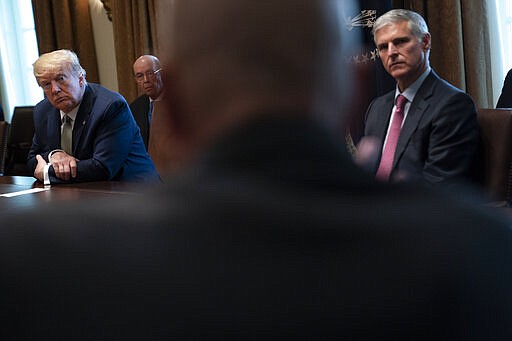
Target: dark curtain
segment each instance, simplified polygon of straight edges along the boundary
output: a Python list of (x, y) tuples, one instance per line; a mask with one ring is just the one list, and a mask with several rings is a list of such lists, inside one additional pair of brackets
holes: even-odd
[(354, 147), (359, 141), (364, 132), (364, 117), (366, 109), (373, 98), (381, 95), (391, 90), (395, 87), (395, 83), (391, 76), (387, 73), (383, 67), (376, 49), (371, 32), (375, 19), (392, 8), (392, 4), (391, 0), (359, 0), (360, 13), (349, 14), (352, 24), (351, 33), (360, 35), (363, 42), (361, 49), (357, 55), (352, 57), (351, 62), (355, 64), (358, 74), (354, 102), (350, 117), (349, 128), (349, 137), (348, 141), (349, 149), (353, 152)]
[(91, 82), (99, 82), (98, 70), (96, 54), (88, 1), (78, 0), (32, 0), (32, 2), (39, 53), (41, 54), (53, 51), (59, 49), (68, 49), (74, 51), (79, 57), (82, 67), (86, 70), (87, 80)]
[(398, 8), (404, 8), (413, 10), (419, 13), (425, 18), (432, 36), (431, 65), (440, 76), (452, 84), (469, 93), (479, 108), (493, 108), (493, 92), (491, 68), (490, 43), (488, 24), (487, 8), (491, 3), (487, 0), (476, 1), (472, 0), (393, 0), (393, 7)]
[(140, 0), (138, 1), (110, 0), (116, 56), (119, 91), (126, 99), (130, 104), (138, 95), (137, 85), (133, 78), (133, 62), (140, 56), (144, 54), (152, 54), (158, 57), (157, 30), (157, 21), (156, 16), (157, 0)]

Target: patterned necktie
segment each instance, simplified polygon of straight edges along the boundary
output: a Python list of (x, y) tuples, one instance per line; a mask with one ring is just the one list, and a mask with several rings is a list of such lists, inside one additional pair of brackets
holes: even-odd
[(404, 110), (407, 99), (403, 95), (399, 95), (396, 100), (396, 107), (394, 113), (393, 120), (390, 127), (387, 140), (381, 157), (381, 161), (378, 169), (376, 174), (376, 178), (385, 181), (389, 180), (389, 177), (392, 169), (394, 157), (401, 128), (404, 117)]
[(67, 115), (65, 115), (63, 119), (63, 124), (61, 136), (61, 147), (67, 154), (72, 155), (72, 119)]

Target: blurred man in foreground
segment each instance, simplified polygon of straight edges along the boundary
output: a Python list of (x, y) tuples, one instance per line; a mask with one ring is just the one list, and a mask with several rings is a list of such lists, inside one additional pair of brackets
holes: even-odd
[[(350, 51), (340, 5), (350, 1), (291, 1), (190, 0), (174, 2), (164, 67), (170, 70), (168, 108), (173, 118), (172, 131), (181, 147), (188, 151), (188, 166), (184, 173), (155, 192), (110, 203), (99, 202), (55, 208), (48, 207), (28, 217), (5, 216), (0, 234), (0, 269), (4, 274), (0, 287), (3, 297), (4, 323), (14, 329), (18, 325), (39, 335), (117, 339), (125, 338), (226, 339), (329, 339), (366, 340), (506, 339), (511, 337), (512, 291), (512, 235), (506, 223), (486, 215), (481, 208), (426, 189), (378, 183), (354, 166), (339, 139), (338, 114), (349, 103), (350, 69), (341, 51)], [(16, 220), (23, 227), (9, 228)]]

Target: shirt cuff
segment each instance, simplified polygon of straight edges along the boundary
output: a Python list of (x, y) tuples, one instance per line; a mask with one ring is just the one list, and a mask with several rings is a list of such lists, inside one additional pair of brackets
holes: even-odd
[(44, 185), (50, 185), (49, 172), (49, 167), (52, 165), (49, 163), (47, 163), (44, 167), (43, 171)]
[(56, 150), (52, 150), (48, 155), (48, 160), (51, 164), (51, 158), (54, 153), (59, 152), (65, 152), (64, 150), (60, 149), (54, 149)]

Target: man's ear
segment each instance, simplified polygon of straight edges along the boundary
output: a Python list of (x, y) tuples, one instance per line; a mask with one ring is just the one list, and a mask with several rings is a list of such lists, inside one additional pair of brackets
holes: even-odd
[(424, 48), (424, 51), (427, 51), (431, 49), (431, 36), (429, 32), (425, 33), (422, 40)]

